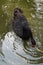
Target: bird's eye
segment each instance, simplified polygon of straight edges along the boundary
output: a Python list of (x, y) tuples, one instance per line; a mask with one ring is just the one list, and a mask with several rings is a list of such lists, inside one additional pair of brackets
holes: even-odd
[(14, 12), (17, 13), (17, 11)]

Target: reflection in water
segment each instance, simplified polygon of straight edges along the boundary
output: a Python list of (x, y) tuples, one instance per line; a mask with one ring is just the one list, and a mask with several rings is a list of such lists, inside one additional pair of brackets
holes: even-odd
[[(2, 50), (1, 51), (3, 52), (3, 55), (1, 54), (2, 55), (2, 59), (0, 55), (0, 60), (1, 60), (1, 63), (4, 63), (5, 65), (10, 65), (11, 64), (12, 65), (16, 64), (16, 65), (21, 65), (21, 63), (24, 65), (25, 64), (25, 65), (28, 65), (29, 62), (30, 64), (39, 64), (39, 63), (43, 63), (43, 55), (42, 54), (40, 54), (40, 52), (37, 51), (37, 49), (33, 48), (30, 46), (29, 47), (27, 46), (27, 48), (24, 47), (25, 44), (24, 44), (25, 42), (23, 43), (22, 39), (21, 39), (15, 35), (15, 33), (12, 32), (8, 32), (5, 36), (5, 37), (2, 43)], [(23, 58), (25, 61), (23, 61)], [(3, 64), (0, 64), (3, 65)], [(27, 49), (29, 49), (27, 50)], [(4, 57), (3, 56), (4, 55)], [(27, 62), (27, 64), (26, 63)], [(1, 53), (1, 52), (0, 52)]]

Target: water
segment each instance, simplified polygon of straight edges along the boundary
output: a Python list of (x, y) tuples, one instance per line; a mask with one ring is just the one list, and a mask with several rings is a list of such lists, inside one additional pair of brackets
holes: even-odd
[[(43, 0), (0, 0), (0, 65), (43, 65)], [(23, 9), (24, 13), (24, 14), (28, 20), (33, 33), (33, 35), (35, 39), (40, 50), (40, 51), (35, 48), (33, 48), (31, 47), (31, 43), (29, 40), (27, 43), (21, 39), (17, 36), (15, 34), (12, 29), (11, 24), (11, 23), (13, 16), (14, 9), (15, 7), (19, 7), (19, 8)]]

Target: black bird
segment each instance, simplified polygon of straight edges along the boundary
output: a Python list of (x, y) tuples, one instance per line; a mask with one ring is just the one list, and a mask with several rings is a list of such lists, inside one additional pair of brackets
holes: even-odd
[(32, 32), (30, 26), (29, 28), (29, 24), (26, 18), (23, 13), (23, 11), (19, 8), (15, 8), (14, 11), (14, 18), (12, 22), (12, 26), (14, 31), (18, 36), (24, 40), (29, 41), (27, 40), (31, 39), (32, 46), (35, 46), (36, 44), (35, 40), (34, 40)]

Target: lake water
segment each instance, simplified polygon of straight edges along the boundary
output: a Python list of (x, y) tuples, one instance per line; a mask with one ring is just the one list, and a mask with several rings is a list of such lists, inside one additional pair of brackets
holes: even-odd
[[(43, 65), (43, 0), (0, 0), (0, 65)], [(31, 43), (30, 41), (27, 41), (27, 43), (17, 36), (16, 35), (13, 31), (12, 29), (11, 22), (13, 18), (14, 7), (15, 9), (17, 7), (21, 8), (24, 12), (24, 14), (28, 20), (29, 23), (32, 31), (33, 33), (34, 39), (36, 40), (37, 46), (39, 49), (35, 48), (32, 48)]]

